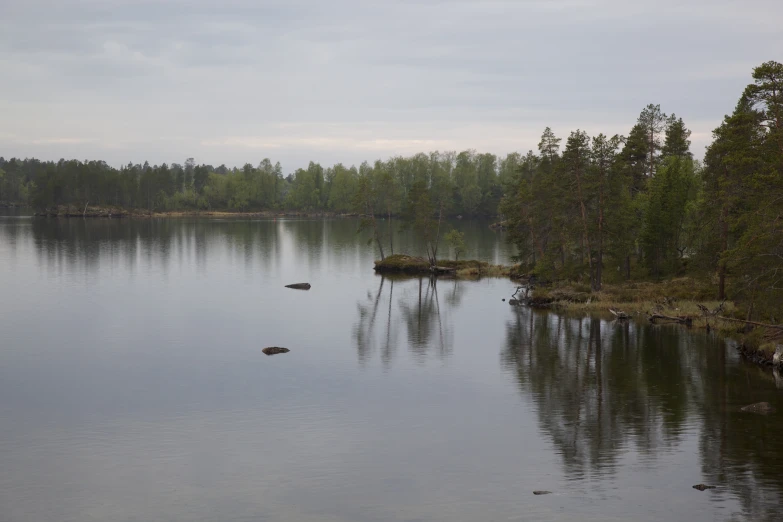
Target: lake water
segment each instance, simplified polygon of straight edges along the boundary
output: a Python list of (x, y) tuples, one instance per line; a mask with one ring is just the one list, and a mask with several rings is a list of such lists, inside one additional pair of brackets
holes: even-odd
[[(177, 521), (649, 521), (780, 520), (783, 491), (783, 401), (772, 374), (741, 361), (732, 348), (702, 332), (536, 312), (502, 303), (515, 289), (508, 280), (461, 281), (382, 278), (372, 271), (373, 251), (353, 220), (43, 220), (6, 214), (0, 226), (0, 522)], [(482, 223), (462, 221), (470, 257), (507, 263), (512, 252), (502, 237)], [(740, 406), (759, 401), (773, 402), (779, 412), (768, 416), (740, 413)], [(268, 357), (260, 352), (266, 346), (288, 346), (290, 353)], [(397, 250), (413, 251), (413, 238), (399, 235)], [(311, 291), (286, 290), (285, 283), (311, 282)], [(700, 482), (718, 487), (702, 493), (691, 487)]]

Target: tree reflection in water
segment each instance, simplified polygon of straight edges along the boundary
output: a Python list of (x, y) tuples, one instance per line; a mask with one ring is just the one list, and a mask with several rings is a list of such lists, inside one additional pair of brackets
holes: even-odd
[[(354, 327), (354, 338), (360, 363), (366, 364), (380, 345), (381, 358), (385, 367), (389, 366), (393, 360), (397, 345), (397, 333), (401, 324), (405, 326), (409, 349), (417, 361), (424, 361), (432, 350), (439, 359), (446, 359), (452, 351), (453, 329), (446, 324), (447, 310), (441, 308), (437, 277), (419, 278), (379, 276), (379, 284), (376, 293), (368, 292), (367, 298), (357, 303), (358, 320)], [(458, 302), (461, 294), (456, 285), (449, 289), (445, 298), (450, 306)], [(382, 332), (377, 330), (380, 318), (383, 318)]]
[(736, 496), (744, 508), (741, 516), (756, 520), (777, 520), (783, 495), (783, 423), (779, 415), (759, 416), (738, 412), (741, 405), (766, 400), (774, 403), (778, 392), (772, 375), (765, 376), (769, 386), (758, 388), (760, 369), (742, 362), (724, 342), (701, 332), (689, 332), (679, 328), (608, 322), (597, 318), (572, 318), (519, 307), (507, 323), (506, 340), (500, 359), (504, 368), (514, 378), (522, 394), (533, 399), (542, 431), (550, 438), (562, 459), (567, 476), (576, 479), (615, 475), (621, 456), (634, 451), (643, 462), (653, 463), (661, 454), (681, 449), (686, 438), (698, 437), (702, 470), (693, 476), (720, 487), (711, 494)]

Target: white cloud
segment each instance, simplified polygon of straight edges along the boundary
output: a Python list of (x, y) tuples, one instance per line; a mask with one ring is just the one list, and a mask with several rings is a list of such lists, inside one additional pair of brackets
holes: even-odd
[(14, 137), (0, 135), (0, 155), (13, 156), (101, 158), (115, 164), (132, 161), (173, 162), (192, 155), (202, 162), (236, 164), (258, 161), (258, 154), (280, 160), (288, 172), (312, 160), (351, 163), (419, 151), (472, 148), (498, 153), (535, 148), (542, 129), (549, 124), (563, 137), (578, 127), (592, 133), (627, 133), (642, 107), (651, 102), (680, 115), (693, 130), (693, 151), (700, 156), (712, 130), (733, 107), (754, 66), (770, 58), (769, 51), (783, 48), (777, 21), (783, 17), (783, 3), (761, 0), (740, 4), (728, 0), (648, 3), (613, 0), (449, 1), (233, 0), (219, 4), (205, 0), (11, 0), (0, 4), (0, 69), (10, 81), (0, 82), (0, 113)]

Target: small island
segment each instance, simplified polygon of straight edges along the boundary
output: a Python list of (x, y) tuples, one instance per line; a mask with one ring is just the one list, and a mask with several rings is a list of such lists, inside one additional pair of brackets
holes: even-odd
[(379, 273), (413, 274), (417, 275), (434, 274), (466, 278), (487, 277), (509, 277), (513, 278), (521, 276), (516, 270), (519, 266), (492, 265), (484, 261), (472, 260), (439, 260), (434, 264), (424, 258), (402, 254), (395, 254), (375, 261), (374, 270)]

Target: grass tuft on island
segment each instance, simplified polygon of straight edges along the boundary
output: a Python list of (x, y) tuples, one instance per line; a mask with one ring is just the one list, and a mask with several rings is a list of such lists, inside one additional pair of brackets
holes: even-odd
[[(658, 314), (671, 317), (686, 316), (693, 318), (693, 326), (707, 326), (699, 304), (713, 310), (722, 304), (715, 299), (714, 288), (706, 282), (687, 277), (682, 277), (659, 282), (628, 282), (604, 285), (601, 291), (591, 292), (589, 286), (564, 282), (545, 287), (538, 287), (533, 290), (532, 295), (537, 301), (550, 303), (553, 307), (570, 312), (598, 313), (609, 314), (609, 309), (620, 310), (631, 316), (641, 316), (645, 318), (651, 314)], [(742, 312), (730, 301), (725, 301), (721, 315), (742, 320)]]
[(483, 277), (516, 277), (518, 273), (518, 266), (493, 265), (483, 261), (471, 260), (439, 260), (435, 267), (431, 266), (428, 260), (424, 258), (402, 254), (395, 254), (375, 262), (375, 271), (381, 273), (423, 274), (430, 274), (434, 272), (443, 275), (467, 279), (477, 279)]

